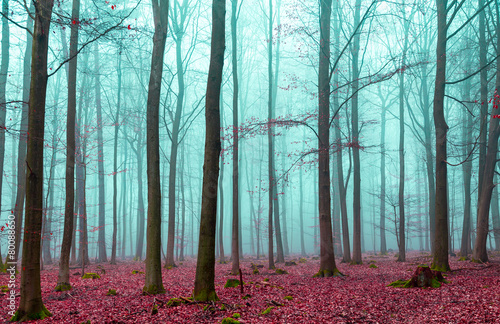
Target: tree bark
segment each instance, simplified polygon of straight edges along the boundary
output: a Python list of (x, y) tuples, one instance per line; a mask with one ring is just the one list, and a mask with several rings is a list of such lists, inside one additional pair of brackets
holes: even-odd
[(197, 262), (193, 298), (198, 301), (204, 301), (219, 300), (215, 291), (215, 241), (217, 194), (217, 187), (219, 168), (219, 160), (221, 147), (220, 136), (220, 94), (224, 59), (225, 39), (225, 0), (212, 0), (212, 24), (211, 47), (209, 73), (207, 85), (205, 114), (206, 126), (205, 153), (204, 159), (203, 174), (202, 200)]
[(112, 248), (110, 264), (116, 264), (117, 237), (117, 225), (118, 209), (117, 194), (118, 162), (118, 144), (120, 121), (121, 95), (122, 79), (122, 75), (121, 66), (122, 60), (121, 51), (122, 47), (120, 45), (119, 50), (118, 68), (117, 71), (118, 81), (117, 88), (118, 86), (117, 100), (117, 104), (115, 120), (114, 144), (113, 181), (113, 225)]
[(99, 211), (98, 224), (99, 228), (98, 233), (98, 262), (108, 262), (107, 258), (106, 243), (105, 239), (106, 235), (105, 226), (106, 228), (105, 220), (106, 222), (105, 212), (106, 208), (105, 203), (105, 191), (104, 168), (104, 159), (103, 136), (103, 129), (104, 125), (102, 121), (101, 93), (100, 88), (100, 63), (101, 65), (99, 48), (96, 42), (94, 53), (94, 59), (96, 71), (95, 80), (95, 88), (97, 119), (97, 133), (98, 141), (97, 145), (98, 153), (98, 169)]
[(153, 38), (153, 47), (147, 104), (147, 168), (148, 190), (147, 233), (146, 262), (146, 273), (145, 284), (143, 290), (143, 294), (159, 294), (165, 292), (162, 281), (161, 250), (161, 192), (160, 175), (159, 134), (159, 110), (162, 79), (164, 53), (167, 33), (168, 21), (168, 0), (152, 0), (155, 31)]
[(33, 35), (33, 43), (29, 110), (28, 133), (27, 159), (26, 204), (25, 231), (24, 240), (30, 244), (23, 244), (23, 251), (21, 279), (21, 296), (18, 309), (11, 321), (24, 321), (34, 318), (42, 319), (51, 315), (42, 303), (40, 280), (40, 255), (43, 203), (43, 159), (44, 137), (45, 105), (47, 81), (47, 58), (50, 23), (53, 5), (53, 0), (37, 1), (34, 5), (37, 7)]
[[(30, 85), (31, 63), (32, 47), (33, 39), (32, 35), (27, 31), (33, 31), (33, 20), (30, 15), (28, 15), (26, 37), (26, 45), (23, 62), (23, 76), (22, 109), (21, 126), (18, 147), (17, 182), (16, 201), (14, 208), (14, 213), (16, 221), (16, 231), (15, 260), (17, 260), (22, 234), (22, 229), (23, 213), (25, 198), (26, 170), (27, 137), (28, 125), (28, 108)], [(33, 16), (34, 8), (33, 2), (31, 2), (29, 11)]]
[(76, 102), (77, 63), (78, 37), (79, 22), (80, 0), (73, 0), (72, 13), (72, 19), (70, 41), (70, 54), (71, 60), (69, 61), (68, 74), (68, 102), (67, 125), (67, 132), (66, 137), (67, 141), (66, 158), (66, 178), (65, 182), (66, 188), (65, 211), (63, 240), (61, 247), (61, 252), (57, 285), (55, 289), (58, 291), (70, 290), (71, 288), (69, 277), (69, 261), (74, 233), (74, 221), (75, 215), (74, 210), (75, 192), (74, 188), (75, 164), (75, 144)]
[(330, 28), (332, 4), (332, 0), (322, 0), (320, 6), (320, 41), (319, 54), (318, 87), (319, 108), (318, 125), (319, 163), (318, 178), (319, 210), (320, 244), (320, 268), (317, 274), (320, 277), (328, 277), (338, 275), (338, 270), (336, 267), (334, 255), (332, 235), (331, 210), (330, 183), (330, 164), (329, 160), (330, 154), (329, 128), (330, 118), (330, 84), (329, 80), (330, 62)]
[[(500, 102), (500, 64), (497, 64), (496, 85), (492, 100), (493, 104), (493, 109), (490, 117), (487, 147), (482, 181), (482, 187), (479, 187), (480, 193), (479, 197), (476, 235), (473, 254), (473, 260), (477, 262), (488, 262), (488, 256), (486, 247), (486, 243), (488, 235), (489, 217), (490, 207), (493, 188), (496, 186), (493, 182), (497, 160), (498, 146), (498, 142), (500, 135), (500, 119), (497, 113)], [(497, 41), (497, 55), (500, 55), (500, 23), (496, 23)], [(500, 4), (496, 2), (496, 8), (497, 22), (500, 17)]]
[(238, 0), (231, 0), (231, 29), (232, 51), (233, 93), (233, 158), (232, 183), (232, 217), (233, 221), (232, 226), (232, 268), (231, 272), (233, 275), (237, 275), (239, 271), (239, 252), (240, 248), (239, 243), (239, 152), (238, 129), (238, 104), (239, 88), (238, 79), (237, 50), (237, 18)]
[[(360, 36), (358, 32), (353, 38), (352, 53), (352, 75), (353, 79), (352, 84), (352, 91), (353, 95), (351, 100), (352, 104), (352, 134), (353, 166), (353, 248), (352, 263), (357, 264), (362, 264), (361, 243), (361, 223), (360, 219), (361, 215), (361, 181), (360, 176), (361, 170), (359, 152), (360, 147), (359, 142), (358, 102), (358, 95), (359, 83), (358, 79), (359, 75), (359, 66), (358, 66), (360, 46)], [(356, 0), (355, 7), (354, 22), (354, 26), (358, 26), (360, 22), (361, 0)]]
[(446, 79), (446, 56), (447, 34), (447, 0), (436, 0), (437, 10), (437, 31), (438, 35), (436, 49), (436, 56), (437, 60), (436, 69), (435, 89), (433, 105), (433, 112), (436, 137), (436, 176), (435, 223), (434, 254), (432, 268), (439, 271), (445, 272), (450, 270), (448, 258), (448, 205), (447, 182), (447, 138), (448, 126), (445, 119), (444, 112), (444, 102)]
[[(5, 152), (5, 136), (7, 128), (6, 127), (6, 114), (7, 110), (6, 97), (6, 89), (10, 55), (9, 54), (9, 50), (10, 44), (9, 40), (10, 34), (8, 17), (9, 15), (9, 4), (8, 0), (2, 0), (2, 30), (1, 51), (2, 55), (0, 64), (0, 170), (2, 170), (2, 175), (0, 175), (0, 211), (2, 206), (2, 194), (1, 196), (3, 181), (3, 176)], [(20, 137), (20, 142), (23, 140)]]

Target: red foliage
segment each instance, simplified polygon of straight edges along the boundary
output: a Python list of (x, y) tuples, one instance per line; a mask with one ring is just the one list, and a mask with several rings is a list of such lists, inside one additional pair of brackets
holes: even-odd
[[(238, 278), (229, 275), (231, 264), (216, 265), (216, 290), (221, 302), (216, 303), (217, 309), (224, 303), (226, 310), (202, 310), (205, 304), (192, 303), (170, 308), (163, 305), (171, 298), (192, 295), (195, 270), (195, 260), (191, 259), (170, 270), (163, 269), (163, 278), (166, 294), (154, 296), (143, 296), (144, 273), (132, 274), (132, 270), (145, 271), (143, 262), (128, 262), (115, 265), (102, 264), (106, 273), (101, 275), (101, 279), (80, 279), (80, 275), (71, 275), (73, 289), (69, 292), (54, 292), (58, 271), (55, 265), (41, 272), (43, 302), (53, 316), (37, 323), (80, 323), (89, 320), (93, 323), (217, 323), (235, 313), (241, 313), (241, 323), (476, 323), (497, 322), (500, 316), (500, 255), (493, 256), (488, 266), (459, 261), (455, 256), (451, 258), (450, 265), (454, 270), (446, 279), (451, 282), (436, 289), (397, 289), (387, 286), (390, 282), (406, 277), (415, 270), (416, 265), (424, 263), (430, 264), (432, 260), (429, 256), (409, 252), (405, 263), (395, 262), (395, 256), (365, 256), (363, 265), (349, 265), (338, 263), (339, 269), (347, 277), (311, 278), (319, 268), (319, 261), (308, 259), (306, 263), (284, 267), (289, 275), (276, 275), (274, 271), (267, 270), (266, 262), (253, 259), (241, 262), (245, 293), (252, 297), (243, 300), (239, 288), (222, 288), (228, 278)], [(1, 300), (2, 317), (8, 320), (7, 294)], [(264, 265), (259, 274), (252, 274), (251, 262)], [(101, 273), (96, 264), (91, 264), (86, 271)], [(0, 285), (8, 284), (8, 275), (0, 275)], [(158, 304), (158, 314), (151, 315), (152, 303)], [(117, 296), (106, 296), (108, 289), (116, 289)], [(268, 315), (259, 314), (270, 306), (275, 306)], [(369, 260), (375, 260), (378, 268), (369, 268)], [(286, 300), (284, 296), (292, 296), (294, 300)], [(80, 270), (71, 270), (73, 274)]]

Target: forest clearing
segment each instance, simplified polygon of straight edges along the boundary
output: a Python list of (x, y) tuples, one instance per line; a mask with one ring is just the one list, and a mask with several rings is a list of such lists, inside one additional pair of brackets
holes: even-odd
[[(240, 293), (240, 287), (224, 288), (227, 279), (239, 277), (230, 275), (231, 264), (217, 264), (215, 268), (216, 291), (220, 301), (206, 303), (189, 301), (192, 291), (195, 272), (195, 259), (189, 257), (175, 268), (162, 270), (165, 294), (153, 296), (142, 296), (145, 266), (143, 262), (126, 261), (115, 265), (103, 264), (104, 274), (96, 263), (88, 266), (87, 272), (95, 272), (100, 275), (100, 279), (81, 279), (77, 268), (72, 271), (73, 290), (68, 292), (53, 292), (58, 267), (50, 266), (41, 272), (43, 302), (53, 315), (38, 323), (131, 323), (220, 323), (224, 318), (233, 317), (241, 323), (498, 323), (500, 316), (500, 253), (493, 251), (488, 264), (479, 264), (466, 261), (458, 261), (459, 257), (450, 257), (451, 271), (446, 278), (450, 282), (438, 288), (395, 288), (386, 286), (396, 280), (409, 278), (417, 266), (433, 261), (429, 253), (408, 252), (406, 263), (397, 262), (394, 253), (384, 255), (363, 254), (364, 265), (347, 265), (339, 262), (339, 269), (346, 277), (313, 278), (314, 271), (319, 265), (319, 259), (295, 257), (296, 266), (276, 265), (289, 273), (280, 275), (275, 271), (267, 269), (267, 262), (253, 258), (240, 261), (244, 284), (244, 294)], [(169, 299), (184, 297), (188, 302), (176, 306), (166, 306)], [(258, 269), (259, 274), (253, 274), (252, 264), (265, 266)], [(116, 289), (116, 295), (107, 295), (109, 289)], [(152, 315), (153, 304), (157, 306), (157, 314)], [(2, 298), (1, 309), (5, 309), (6, 299)], [(0, 284), (4, 285), (6, 276), (1, 275)], [(269, 313), (261, 314), (271, 307)], [(10, 318), (3, 314), (4, 319)]]

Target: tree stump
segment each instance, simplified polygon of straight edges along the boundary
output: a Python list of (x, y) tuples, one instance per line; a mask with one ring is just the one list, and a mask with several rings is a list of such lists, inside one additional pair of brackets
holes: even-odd
[(398, 280), (388, 285), (390, 286), (403, 288), (426, 287), (439, 288), (441, 285), (441, 283), (447, 283), (440, 271), (435, 271), (430, 269), (429, 266), (418, 266), (411, 278), (408, 280)]

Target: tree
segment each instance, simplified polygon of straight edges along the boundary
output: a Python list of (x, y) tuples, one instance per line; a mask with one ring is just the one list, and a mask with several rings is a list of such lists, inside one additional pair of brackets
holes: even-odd
[(163, 59), (167, 33), (168, 21), (168, 0), (152, 0), (155, 31), (153, 38), (153, 48), (150, 79), (149, 84), (147, 106), (147, 162), (148, 196), (147, 233), (146, 262), (146, 274), (145, 285), (143, 289), (143, 294), (156, 294), (165, 292), (162, 282), (161, 267), (161, 200), (159, 138), (159, 109), (161, 88), (163, 67)]
[(432, 268), (441, 271), (445, 272), (450, 270), (448, 259), (448, 204), (447, 181), (447, 136), (448, 126), (445, 119), (444, 112), (444, 103), (446, 79), (446, 57), (447, 33), (448, 28), (447, 21), (447, 0), (436, 0), (437, 12), (437, 30), (436, 59), (437, 57), (436, 69), (435, 88), (433, 106), (433, 111), (436, 139), (436, 177), (435, 222), (434, 255)]
[(72, 18), (70, 42), (70, 57), (72, 58), (69, 62), (68, 85), (68, 102), (67, 125), (67, 132), (66, 137), (67, 141), (66, 154), (66, 180), (65, 178), (66, 191), (64, 229), (59, 266), (58, 283), (57, 281), (56, 291), (63, 291), (71, 289), (69, 278), (69, 263), (70, 251), (73, 239), (74, 231), (74, 210), (75, 192), (74, 188), (75, 162), (75, 140), (76, 106), (77, 55), (80, 4), (80, 0), (73, 0), (72, 11)]
[(217, 190), (219, 167), (219, 161), (221, 144), (220, 139), (220, 94), (224, 59), (225, 39), (225, 0), (212, 0), (212, 21), (211, 44), (210, 62), (206, 95), (205, 118), (206, 124), (205, 147), (203, 173), (202, 200), (197, 262), (193, 296), (195, 300), (202, 301), (219, 300), (215, 291), (215, 240), (217, 197)]
[(330, 143), (329, 138), (330, 134), (329, 130), (330, 126), (330, 80), (329, 76), (330, 60), (330, 27), (332, 4), (332, 0), (322, 0), (320, 6), (320, 36), (319, 59), (318, 82), (319, 113), (318, 117), (319, 169), (318, 173), (319, 195), (320, 258), (320, 268), (316, 276), (321, 277), (328, 277), (340, 275), (335, 263), (332, 235), (331, 210), (330, 183)]
[(232, 188), (232, 247), (232, 274), (234, 275), (238, 274), (239, 268), (239, 233), (239, 162), (238, 123), (238, 98), (239, 88), (238, 79), (237, 50), (237, 10), (238, 0), (231, 0), (231, 29), (232, 51), (233, 93), (233, 135), (233, 153)]
[[(360, 34), (355, 32), (355, 33), (351, 50), (352, 54), (352, 93), (353, 93), (351, 101), (352, 109), (352, 139), (353, 143), (352, 147), (353, 151), (353, 231), (353, 248), (352, 263), (357, 264), (362, 264), (361, 247), (361, 181), (360, 176), (361, 172), (359, 152), (360, 147), (359, 142), (358, 102), (359, 80), (359, 62), (360, 40)], [(354, 26), (358, 26), (360, 23), (361, 0), (356, 0), (354, 18)]]
[(100, 67), (101, 63), (100, 58), (99, 48), (97, 43), (95, 43), (94, 54), (94, 59), (96, 71), (95, 79), (95, 94), (97, 118), (97, 149), (98, 163), (99, 211), (99, 218), (98, 223), (99, 227), (98, 236), (98, 249), (99, 253), (98, 258), (98, 262), (107, 262), (106, 243), (105, 218), (105, 191), (104, 168), (103, 127), (104, 125), (102, 119), (101, 87), (100, 80)]
[[(6, 90), (9, 62), (9, 50), (10, 44), (9, 39), (10, 35), (8, 18), (9, 12), (8, 0), (2, 0), (2, 30), (1, 51), (2, 55), (0, 69), (0, 170), (4, 170), (5, 145), (6, 123), (6, 114), (7, 110), (6, 95)], [(2, 199), (1, 195), (3, 182), (3, 173), (0, 177), (0, 210), (2, 205)]]
[(21, 282), (21, 296), (18, 309), (11, 321), (24, 321), (32, 319), (42, 319), (52, 315), (42, 303), (40, 280), (40, 256), (43, 204), (43, 159), (39, 158), (43, 156), (44, 144), (45, 105), (47, 82), (47, 58), (50, 23), (54, 0), (39, 1), (35, 3), (36, 10), (33, 37), (31, 79), (29, 103), (29, 110), (27, 156), (26, 164), (27, 168), (26, 195), (25, 240), (28, 244), (23, 244)]
[[(486, 243), (488, 235), (489, 216), (492, 192), (496, 185), (493, 182), (497, 160), (498, 146), (498, 142), (500, 135), (500, 119), (498, 114), (494, 114), (495, 110), (490, 114), (487, 148), (484, 164), (484, 169), (482, 173), (482, 186), (477, 189), (480, 191), (478, 206), (478, 210), (476, 236), (473, 254), (473, 260), (477, 262), (488, 262), (488, 257)], [(492, 100), (493, 104), (493, 109), (497, 109), (500, 105), (500, 64), (497, 64), (496, 85)], [(497, 22), (496, 26), (497, 42), (496, 51), (497, 49), (497, 57), (500, 56), (500, 25), (500, 5), (497, 0), (495, 7), (496, 9)]]

